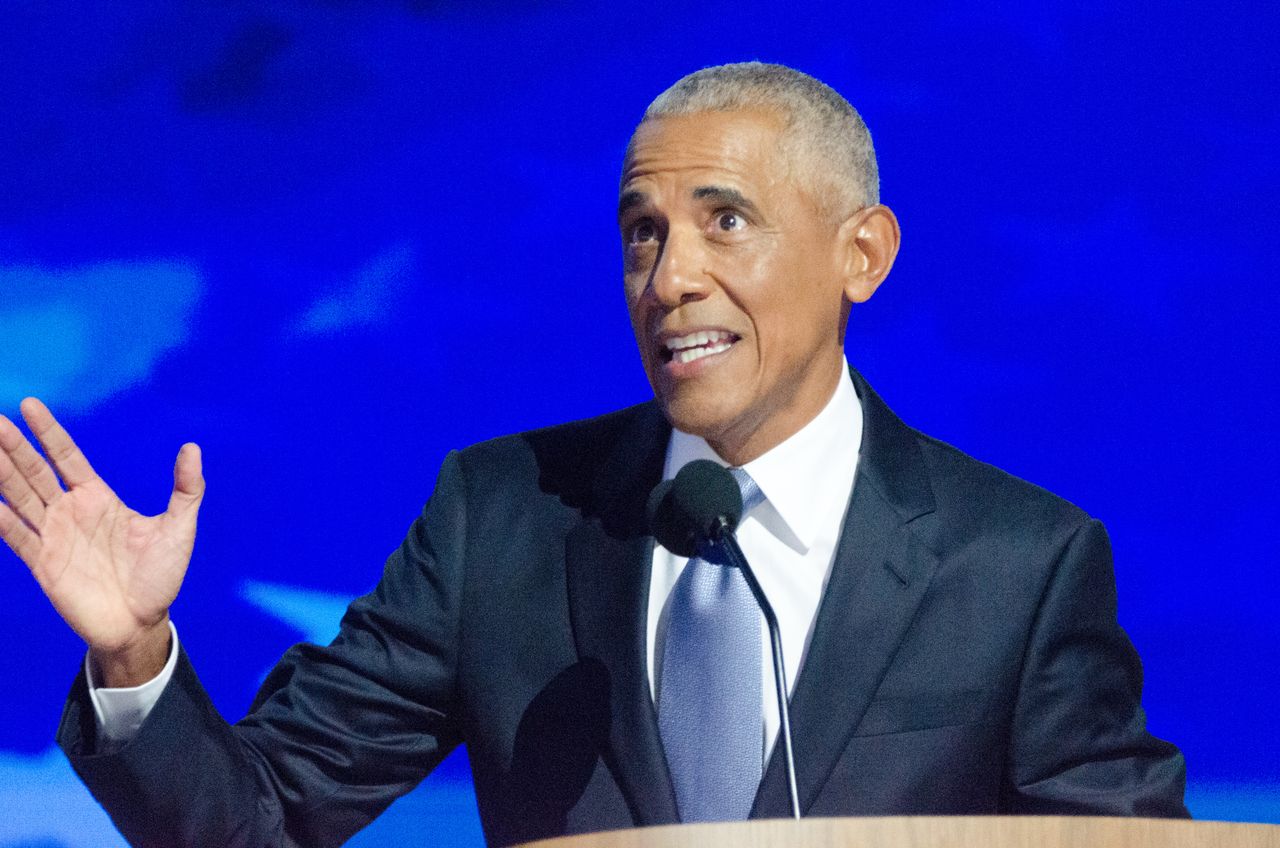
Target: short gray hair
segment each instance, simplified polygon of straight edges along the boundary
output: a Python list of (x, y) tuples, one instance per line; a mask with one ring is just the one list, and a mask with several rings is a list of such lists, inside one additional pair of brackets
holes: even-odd
[(745, 62), (708, 67), (685, 76), (651, 102), (640, 121), (705, 112), (728, 112), (749, 109), (762, 109), (778, 113), (785, 123), (785, 144), (790, 143), (794, 159), (807, 179), (815, 200), (828, 212), (841, 217), (879, 202), (878, 166), (870, 134), (859, 113), (838, 92), (815, 78), (787, 66), (757, 62)]

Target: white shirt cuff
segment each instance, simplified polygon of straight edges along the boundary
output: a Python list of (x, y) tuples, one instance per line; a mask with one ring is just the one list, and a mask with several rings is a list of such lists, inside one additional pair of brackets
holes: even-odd
[(89, 656), (84, 659), (90, 699), (94, 709), (98, 738), (97, 752), (101, 754), (112, 753), (132, 740), (160, 697), (174, 673), (178, 652), (178, 638), (175, 625), (170, 621), (171, 644), (168, 658), (164, 667), (156, 677), (138, 686), (123, 688), (98, 688)]

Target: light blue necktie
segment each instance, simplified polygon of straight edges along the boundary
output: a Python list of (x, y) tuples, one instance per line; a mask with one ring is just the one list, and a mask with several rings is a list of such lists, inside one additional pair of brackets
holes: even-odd
[[(658, 696), (658, 723), (683, 822), (744, 820), (748, 815), (761, 779), (763, 748), (761, 614), (741, 571), (726, 564), (722, 548), (715, 544), (689, 560), (671, 593)], [(744, 470), (733, 467), (732, 472), (743, 494), (743, 517), (765, 499), (761, 489)]]

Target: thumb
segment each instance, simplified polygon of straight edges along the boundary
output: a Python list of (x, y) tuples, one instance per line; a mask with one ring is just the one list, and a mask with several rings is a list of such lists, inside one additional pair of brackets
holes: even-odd
[(174, 486), (168, 505), (167, 514), (173, 518), (193, 521), (205, 491), (205, 483), (202, 472), (202, 455), (199, 446), (194, 443), (187, 443), (182, 446), (176, 459), (174, 471)]

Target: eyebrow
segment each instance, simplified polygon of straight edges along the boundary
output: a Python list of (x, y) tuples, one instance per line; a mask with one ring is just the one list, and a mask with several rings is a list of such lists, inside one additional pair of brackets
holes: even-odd
[(699, 186), (693, 190), (692, 195), (696, 200), (709, 200), (718, 205), (735, 206), (752, 213), (758, 212), (756, 206), (746, 196), (736, 189), (720, 186), (711, 185), (707, 186)]
[(618, 217), (620, 218), (627, 212), (636, 207), (646, 205), (649, 201), (648, 196), (639, 190), (630, 190), (623, 193), (619, 198), (618, 211)]
[[(708, 200), (715, 204), (738, 207), (750, 213), (758, 213), (757, 207), (741, 192), (733, 188), (713, 185), (697, 186), (692, 193), (692, 197), (697, 200)], [(632, 209), (647, 204), (650, 198), (643, 192), (638, 190), (628, 190), (619, 197), (618, 212), (619, 218)]]

